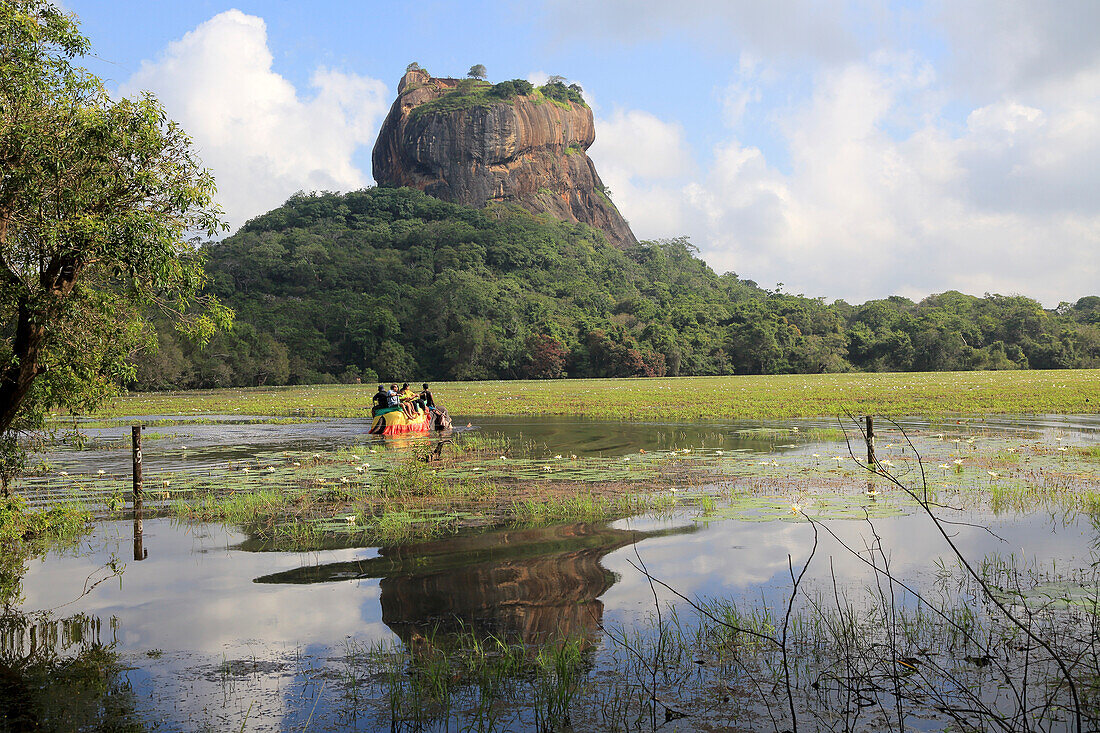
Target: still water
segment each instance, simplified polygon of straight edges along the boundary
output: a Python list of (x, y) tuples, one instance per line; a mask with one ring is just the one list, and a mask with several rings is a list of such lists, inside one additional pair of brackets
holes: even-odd
[[(601, 524), (567, 524), (547, 528), (486, 531), (404, 547), (352, 547), (304, 553), (260, 551), (265, 546), (234, 527), (182, 524), (166, 518), (145, 520), (141, 549), (135, 548), (131, 521), (101, 521), (79, 546), (31, 560), (23, 584), (22, 612), (94, 619), (99, 638), (120, 653), (142, 723), (158, 730), (220, 730), (389, 729), (388, 720), (349, 712), (345, 661), (349, 648), (383, 642), (415, 645), (428, 633), (468, 632), (518, 637), (533, 643), (560, 633), (582, 633), (595, 641), (597, 655), (607, 651), (606, 628), (636, 625), (653, 616), (656, 605), (686, 608), (679, 598), (647, 578), (640, 566), (688, 598), (727, 598), (779, 608), (790, 594), (791, 570), (805, 564), (815, 540), (812, 526), (797, 522), (700, 521), (698, 517), (676, 511)], [(480, 420), (475, 428), (545, 445), (546, 450), (612, 456), (645, 450), (713, 447), (761, 452), (836, 450), (838, 444), (793, 440), (788, 432), (767, 438), (766, 429), (798, 425), (803, 433), (836, 423), (631, 425), (562, 419)], [(952, 530), (953, 539), (967, 558), (1016, 557), (1019, 561), (1086, 569), (1095, 562), (1099, 531), (1087, 520), (1043, 513), (990, 516), (970, 512)], [(330, 448), (362, 439), (364, 426), (351, 420), (295, 425), (187, 425), (157, 430), (165, 436), (152, 443), (173, 450), (146, 449), (146, 471), (176, 470), (260, 450)], [(924, 516), (912, 515), (876, 520), (873, 527), (896, 575), (926, 588), (935, 583), (938, 559), (951, 557), (944, 540)], [(830, 522), (838, 539), (822, 535), (804, 585), (805, 595), (838, 591), (859, 599), (869, 578), (865, 565), (839, 541), (860, 549), (872, 543), (872, 528), (861, 521)], [(1100, 420), (1092, 416), (973, 420), (967, 428), (1038, 438), (1056, 432), (1088, 445), (1100, 439)], [(77, 469), (126, 462), (121, 450), (60, 452), (50, 457), (53, 464)], [(110, 441), (124, 433), (105, 430), (95, 437)], [(927, 428), (928, 424), (910, 420), (908, 428)]]

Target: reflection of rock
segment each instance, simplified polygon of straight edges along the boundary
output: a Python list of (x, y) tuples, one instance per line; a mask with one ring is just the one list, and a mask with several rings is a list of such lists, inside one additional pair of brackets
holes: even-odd
[(603, 604), (597, 599), (613, 585), (616, 577), (599, 563), (606, 554), (640, 539), (664, 533), (692, 531), (694, 526), (656, 533), (624, 531), (598, 525), (576, 523), (547, 528), (493, 531), (398, 548), (383, 548), (378, 558), (302, 568), (255, 579), (262, 583), (305, 583), (380, 577), (382, 618), (407, 644), (433, 632), (450, 633), (461, 629), (536, 642), (556, 636), (588, 635), (602, 620)]
[[(457, 631), (460, 625), (474, 626), (478, 631), (504, 637), (515, 636), (529, 642), (541, 641), (555, 636), (583, 636), (594, 630), (602, 620), (603, 605), (598, 599), (615, 581), (614, 575), (600, 565), (600, 559), (609, 552), (630, 542), (634, 536), (606, 537), (605, 531), (594, 535), (611, 543), (582, 549), (560, 551), (537, 557), (485, 562), (464, 567), (453, 571), (427, 574), (401, 574), (381, 579), (382, 618), (404, 641), (431, 627), (440, 632)], [(558, 540), (591, 538), (589, 525), (571, 525), (552, 529)], [(504, 534), (501, 541), (519, 543), (545, 541), (545, 537), (531, 537), (548, 530), (525, 530)]]

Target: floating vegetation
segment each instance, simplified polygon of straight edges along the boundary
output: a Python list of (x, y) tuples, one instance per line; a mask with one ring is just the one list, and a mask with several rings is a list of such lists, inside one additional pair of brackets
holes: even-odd
[[(807, 375), (688, 377), (653, 379), (589, 379), (434, 383), (435, 392), (453, 415), (574, 415), (622, 420), (719, 420), (832, 416), (851, 410), (862, 414), (935, 416), (962, 411), (984, 414), (1098, 413), (1100, 401), (1088, 399), (1100, 393), (1100, 369), (918, 373), (858, 373)], [(266, 415), (280, 417), (368, 417), (373, 385), (310, 385), (290, 387), (268, 387), (133, 394), (120, 398), (104, 412), (111, 417), (193, 415), (200, 421), (206, 415)]]

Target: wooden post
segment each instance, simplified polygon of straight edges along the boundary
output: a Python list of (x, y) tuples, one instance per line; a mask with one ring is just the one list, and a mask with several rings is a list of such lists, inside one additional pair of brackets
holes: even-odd
[(142, 425), (132, 425), (133, 486), (134, 560), (142, 560), (146, 555), (143, 546), (143, 462), (141, 443)]
[(874, 445), (873, 415), (867, 415), (865, 418), (866, 431), (865, 429), (865, 438), (867, 450), (867, 465), (874, 471), (876, 467), (876, 459)]

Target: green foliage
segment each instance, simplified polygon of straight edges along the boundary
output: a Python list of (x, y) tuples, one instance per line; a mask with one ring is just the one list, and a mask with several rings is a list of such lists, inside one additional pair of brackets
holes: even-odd
[(492, 86), (488, 92), (490, 96), (496, 97), (502, 99), (510, 99), (517, 95), (527, 96), (533, 93), (534, 89), (533, 85), (528, 81), (521, 79), (514, 79), (500, 82)]
[(685, 238), (646, 243), (624, 250), (609, 245), (600, 232), (497, 204), (480, 211), (439, 201), (414, 190), (377, 188), (346, 194), (299, 194), (282, 207), (249, 222), (238, 234), (208, 248), (210, 275), (217, 296), (239, 312), (237, 330), (214, 339), (215, 347), (200, 353), (163, 327), (158, 360), (145, 360), (134, 386), (142, 388), (231, 386), (352, 381), (355, 374), (375, 374), (386, 381), (802, 373), (892, 370), (1085, 367), (1100, 365), (1100, 327), (1086, 320), (1095, 311), (1089, 301), (1050, 312), (1025, 297), (992, 295), (979, 298), (949, 291), (917, 303), (899, 297), (854, 306), (763, 289), (732, 274), (715, 275)]
[(487, 72), (486, 67), (482, 64), (472, 65), (467, 73), (468, 78), (483, 80), (487, 77)]
[(6, 609), (19, 600), (22, 578), (25, 572), (25, 561), (32, 555), (45, 549), (49, 543), (70, 540), (84, 532), (90, 520), (90, 514), (84, 507), (71, 503), (55, 504), (43, 511), (32, 512), (28, 510), (26, 500), (20, 496), (0, 497), (0, 607)]
[(556, 102), (565, 104), (574, 103), (586, 106), (585, 102), (582, 95), (582, 90), (580, 86), (576, 84), (572, 84), (566, 85), (560, 77), (553, 77), (538, 90), (547, 98)]
[(438, 98), (419, 105), (411, 110), (409, 117), (410, 121), (414, 121), (424, 116), (435, 114), (448, 114), (458, 111), (486, 107), (500, 103), (503, 99), (498, 95), (491, 94), (494, 86), (476, 79), (467, 78), (460, 81), (454, 89), (447, 92)]
[(152, 96), (114, 102), (99, 79), (71, 63), (90, 48), (72, 18), (43, 0), (15, 0), (0, 4), (0, 159), (5, 163), (0, 184), (0, 436), (39, 425), (47, 409), (57, 406), (85, 412), (114, 394), (119, 382), (134, 379), (133, 352), (154, 344), (144, 314), (152, 309), (166, 313), (181, 331), (200, 344), (229, 323), (230, 312), (207, 296), (198, 296), (207, 282), (200, 249), (190, 238), (195, 231), (212, 235), (221, 228), (211, 175), (196, 161), (189, 139)]

